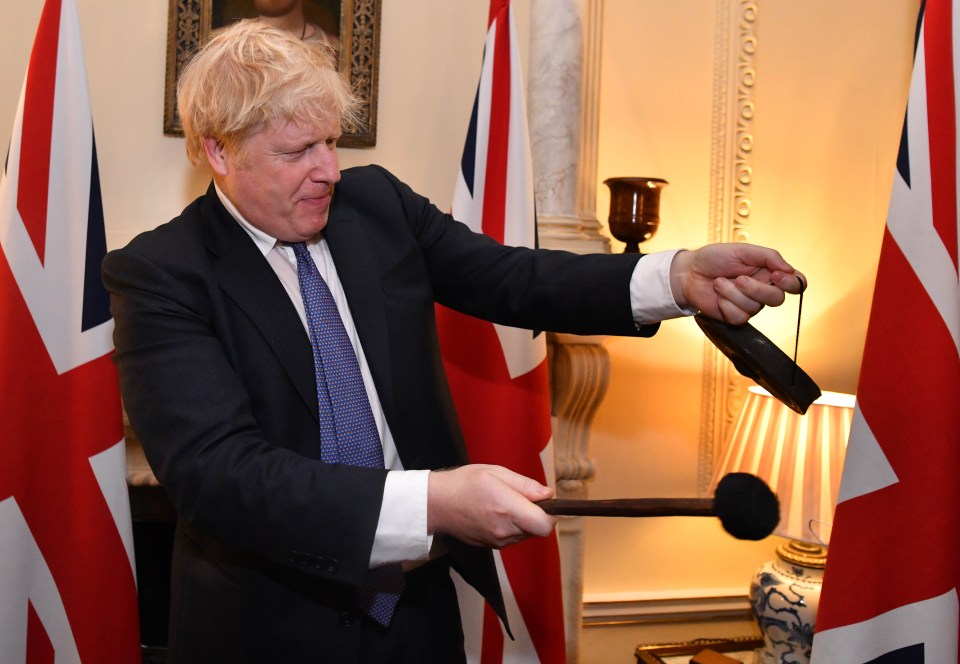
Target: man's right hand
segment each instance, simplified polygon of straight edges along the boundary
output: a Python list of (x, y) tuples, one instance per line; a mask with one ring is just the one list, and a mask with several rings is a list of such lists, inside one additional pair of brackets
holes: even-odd
[(428, 530), (430, 534), (443, 533), (473, 545), (498, 548), (519, 542), (531, 536), (546, 536), (553, 532), (557, 520), (532, 503), (553, 497), (552, 489), (526, 477), (500, 466), (475, 464), (430, 473), (428, 489)]

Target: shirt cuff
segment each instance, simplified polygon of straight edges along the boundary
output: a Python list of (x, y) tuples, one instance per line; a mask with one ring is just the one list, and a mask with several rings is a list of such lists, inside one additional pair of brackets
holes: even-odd
[(680, 308), (674, 298), (670, 282), (670, 270), (673, 259), (683, 248), (668, 251), (656, 252), (643, 256), (636, 266), (631, 278), (630, 287), (631, 304), (634, 320), (637, 325), (647, 325), (666, 320), (696, 314), (693, 310)]
[(404, 471), (388, 471), (386, 479), (382, 504), (369, 565), (372, 568), (395, 562), (424, 560), (428, 558), (433, 537), (427, 535), (427, 499), (429, 470), (408, 470)]

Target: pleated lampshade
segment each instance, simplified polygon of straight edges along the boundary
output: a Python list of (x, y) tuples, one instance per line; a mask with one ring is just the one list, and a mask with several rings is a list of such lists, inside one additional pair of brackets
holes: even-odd
[(729, 440), (724, 449), (713, 480), (713, 487), (725, 475), (732, 472), (746, 472), (763, 479), (780, 500), (781, 520), (774, 533), (780, 536), (813, 544), (827, 545), (838, 493), (843, 462), (853, 414), (854, 395), (826, 392), (811, 405), (805, 415), (797, 414), (760, 387), (750, 387)]

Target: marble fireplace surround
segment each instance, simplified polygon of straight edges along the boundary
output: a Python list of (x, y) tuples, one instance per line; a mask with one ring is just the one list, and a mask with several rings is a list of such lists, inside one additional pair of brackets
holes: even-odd
[[(537, 203), (540, 246), (583, 253), (610, 253), (610, 241), (602, 234), (596, 208), (600, 58), (603, 0), (531, 0), (528, 88), (528, 104)], [(715, 242), (743, 241), (749, 239), (752, 136), (756, 0), (714, 0), (715, 31), (710, 200), (708, 241)], [(561, 498), (585, 498), (594, 470), (588, 451), (591, 423), (608, 387), (610, 360), (601, 338), (548, 334), (557, 495)], [(660, 607), (633, 601), (626, 606), (583, 605), (583, 518), (561, 516), (559, 529), (568, 661), (577, 662), (582, 625), (657, 620), (682, 614), (688, 619), (700, 616), (740, 615), (746, 604), (735, 598), (679, 598)], [(732, 422), (742, 399), (742, 388), (729, 365), (710, 343), (704, 343), (698, 478), (698, 492), (706, 496), (717, 447)], [(132, 432), (128, 431), (128, 484), (156, 485), (155, 479)]]

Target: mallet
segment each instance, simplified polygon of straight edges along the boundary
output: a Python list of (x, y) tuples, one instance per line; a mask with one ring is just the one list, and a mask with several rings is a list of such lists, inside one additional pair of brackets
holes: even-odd
[(717, 486), (714, 498), (651, 498), (598, 500), (548, 499), (536, 503), (546, 512), (553, 515), (578, 516), (628, 517), (696, 516), (717, 516), (728, 533), (738, 539), (761, 540), (771, 534), (780, 520), (778, 499), (764, 482), (755, 476), (745, 473), (732, 473), (723, 477)]

